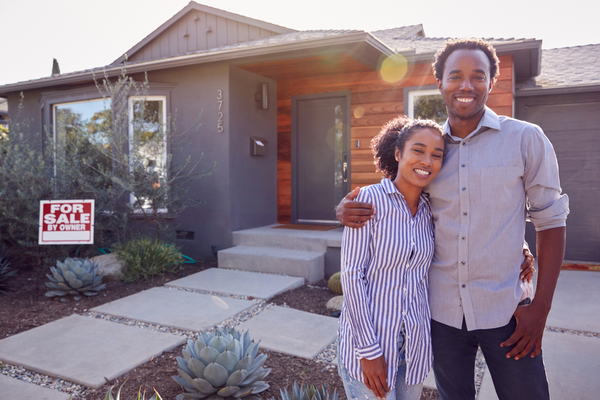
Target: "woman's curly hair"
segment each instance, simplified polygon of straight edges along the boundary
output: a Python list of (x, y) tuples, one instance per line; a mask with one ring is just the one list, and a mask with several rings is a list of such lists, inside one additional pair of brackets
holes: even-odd
[(381, 173), (387, 178), (393, 181), (396, 177), (398, 169), (398, 162), (395, 158), (395, 153), (396, 147), (402, 155), (403, 153), (405, 144), (412, 136), (416, 130), (424, 128), (429, 128), (439, 132), (441, 136), (443, 133), (441, 126), (433, 120), (421, 119), (411, 119), (405, 116), (399, 116), (385, 123), (379, 133), (371, 141), (371, 146), (373, 154), (376, 171)]

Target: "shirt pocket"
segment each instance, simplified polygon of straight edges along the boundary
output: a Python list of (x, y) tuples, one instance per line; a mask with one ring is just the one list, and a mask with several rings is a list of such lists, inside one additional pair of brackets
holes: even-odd
[(522, 190), (521, 168), (517, 167), (503, 167), (483, 167), (480, 174), (481, 182), (481, 199), (482, 203), (496, 208), (504, 208), (512, 206), (515, 196), (515, 189), (521, 185), (521, 192)]

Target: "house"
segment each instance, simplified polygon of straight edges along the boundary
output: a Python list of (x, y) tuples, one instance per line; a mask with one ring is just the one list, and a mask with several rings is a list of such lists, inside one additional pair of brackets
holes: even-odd
[(8, 103), (6, 99), (2, 98), (0, 98), (0, 126), (7, 127), (8, 127)]
[[(178, 243), (186, 254), (199, 258), (212, 257), (212, 248), (225, 249), (232, 246), (234, 231), (278, 223), (335, 224), (334, 207), (351, 188), (379, 182), (368, 144), (384, 122), (399, 114), (418, 115), (423, 104), (433, 108), (438, 119), (446, 118), (431, 69), (434, 53), (444, 44), (445, 38), (427, 38), (421, 24), (372, 32), (352, 30), (327, 30), (297, 31), (192, 2), (116, 60), (104, 67), (0, 86), (0, 96), (8, 98), (9, 110), (16, 110), (20, 91), (24, 94), (23, 112), (40, 130), (51, 125), (63, 108), (80, 104), (82, 116), (101, 101), (93, 79), (104, 74), (117, 77), (124, 66), (131, 77), (141, 82), (147, 72), (149, 84), (148, 98), (164, 115), (177, 114), (178, 126), (192, 126), (199, 114), (201, 124), (187, 149), (193, 155), (204, 153), (204, 160), (218, 162), (211, 176), (192, 184), (189, 194), (205, 200), (205, 205), (187, 210), (177, 219), (182, 233)], [(488, 39), (496, 48), (501, 62), (500, 77), (487, 103), (496, 113), (536, 122), (544, 128), (558, 150), (562, 182), (572, 201), (566, 259), (600, 261), (600, 214), (592, 207), (600, 196), (600, 146), (598, 124), (600, 116), (599, 45), (541, 51), (541, 39)], [(568, 74), (564, 61), (575, 63), (577, 74)], [(54, 134), (60, 136), (60, 126), (54, 126)]]

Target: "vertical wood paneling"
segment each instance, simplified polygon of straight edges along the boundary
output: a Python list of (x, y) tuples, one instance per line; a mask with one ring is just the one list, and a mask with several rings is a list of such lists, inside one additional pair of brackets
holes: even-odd
[(249, 40), (254, 40), (260, 38), (260, 33), (259, 28), (254, 26), (250, 26), (249, 29)]
[(249, 28), (248, 24), (238, 23), (238, 41), (240, 42), (244, 42), (249, 40)]
[[(227, 41), (227, 21), (226, 19), (221, 17), (217, 17), (216, 22), (217, 47), (218, 46), (222, 46), (228, 44)], [(214, 26), (212, 30), (215, 30)]]
[[(371, 139), (379, 132), (382, 124), (404, 112), (403, 100), (405, 87), (432, 85), (436, 83), (429, 64), (421, 64), (411, 67), (404, 79), (394, 84), (385, 83), (376, 71), (372, 71), (360, 63), (344, 55), (315, 57), (241, 66), (243, 69), (277, 80), (278, 178), (278, 223), (287, 223), (291, 222), (291, 96), (351, 90), (351, 187), (369, 185), (380, 181), (381, 175), (375, 172), (370, 144)], [(490, 94), (487, 104), (498, 114), (512, 116), (513, 89), (512, 76), (512, 56), (503, 56), (501, 60), (501, 73), (495, 88)], [(358, 139), (361, 146), (356, 146)]]
[[(208, 14), (207, 15), (207, 25), (208, 23), (206, 35), (207, 35), (207, 47), (208, 49), (212, 48), (217, 47), (217, 20), (216, 16)], [(212, 31), (208, 32), (209, 28)]]

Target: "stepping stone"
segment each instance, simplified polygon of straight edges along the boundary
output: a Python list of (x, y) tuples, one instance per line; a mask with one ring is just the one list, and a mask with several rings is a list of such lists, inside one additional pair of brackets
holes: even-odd
[(316, 356), (337, 338), (338, 319), (278, 306), (273, 306), (250, 319), (235, 327), (239, 331), (249, 331), (251, 338), (256, 341), (260, 340), (261, 348), (308, 359), (312, 359)]
[(166, 288), (157, 287), (102, 305), (91, 310), (97, 312), (125, 318), (137, 320), (148, 323), (162, 325), (184, 330), (201, 331), (214, 326), (227, 319), (257, 304), (252, 301), (220, 297)]
[[(143, 329), (93, 318), (76, 315), (67, 317), (10, 337), (0, 340), (0, 360), (10, 364), (17, 365), (51, 376), (93, 388), (99, 388), (108, 380), (112, 380), (157, 356), (187, 342), (185, 337)], [(22, 398), (38, 398), (34, 396)]]
[(261, 299), (269, 299), (283, 292), (302, 286), (304, 283), (304, 278), (280, 275), (260, 273), (219, 268), (211, 268), (195, 274), (167, 283), (166, 286), (174, 286), (193, 289), (237, 295), (250, 296)]
[(15, 378), (10, 377), (0, 374), (0, 385), (2, 396), (2, 400), (21, 400), (25, 399), (48, 400), (69, 400), (71, 395), (56, 390), (43, 387), (32, 383), (28, 383)]
[[(600, 391), (600, 381), (597, 377), (600, 366), (600, 339), (595, 337), (589, 337), (557, 332), (545, 331), (543, 341), (544, 362), (549, 383), (550, 395), (552, 399), (590, 399), (597, 398)], [(486, 368), (478, 400), (496, 400), (498, 399), (488, 370)]]
[(596, 271), (568, 271), (562, 270), (560, 275), (553, 300), (552, 308), (548, 316), (546, 324), (548, 326), (600, 333), (600, 292), (598, 289), (600, 286), (600, 272)]

